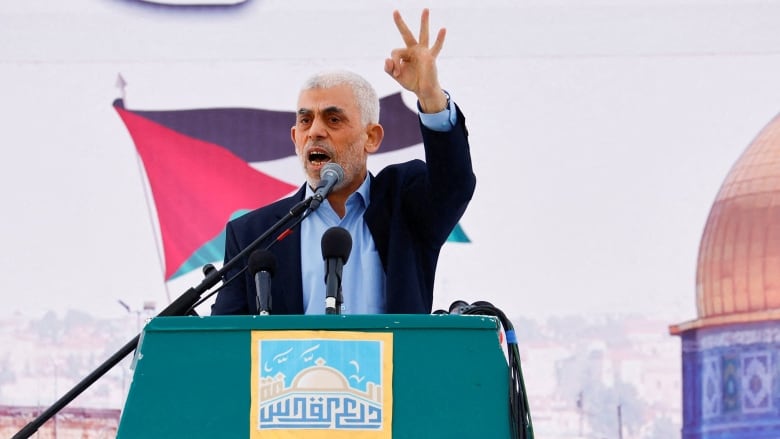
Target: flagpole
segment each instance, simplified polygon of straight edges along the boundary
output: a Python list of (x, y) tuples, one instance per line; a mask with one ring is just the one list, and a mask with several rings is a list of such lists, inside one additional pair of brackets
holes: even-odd
[[(163, 257), (161, 253), (162, 245), (157, 236), (157, 231), (151, 206), (148, 193), (150, 189), (148, 189), (144, 178), (145, 174), (143, 164), (137, 151), (134, 149), (139, 170), (139, 178), (142, 186), (151, 228), (153, 233), (156, 251), (157, 251), (158, 263), (161, 269), (167, 302), (170, 305), (172, 301), (167, 282), (165, 278), (165, 267)], [(122, 105), (126, 106), (126, 90), (127, 82), (119, 71), (115, 85), (120, 90)]]
[(154, 218), (154, 213), (152, 209), (152, 205), (149, 198), (149, 187), (148, 189), (144, 177), (145, 173), (144, 172), (143, 164), (139, 155), (136, 153), (136, 159), (139, 171), (139, 177), (143, 189), (144, 197), (146, 203), (149, 220), (152, 230), (159, 264), (161, 268), (161, 272), (168, 304), (171, 304), (171, 297), (167, 282), (165, 278), (165, 266), (161, 250), (162, 249), (162, 245), (159, 239)]

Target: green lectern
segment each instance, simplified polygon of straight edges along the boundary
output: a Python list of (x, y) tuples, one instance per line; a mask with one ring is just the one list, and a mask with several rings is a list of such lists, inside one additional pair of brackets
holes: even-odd
[(510, 438), (509, 392), (509, 369), (499, 341), (499, 323), (494, 317), (453, 315), (325, 315), (321, 316), (266, 316), (156, 317), (145, 328), (136, 353), (133, 379), (120, 422), (117, 438), (382, 438)]

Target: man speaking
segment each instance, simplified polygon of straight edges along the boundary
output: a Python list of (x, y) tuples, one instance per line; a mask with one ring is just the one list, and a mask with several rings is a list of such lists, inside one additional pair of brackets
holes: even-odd
[[(404, 88), (417, 95), (420, 124), (425, 152), (425, 162), (418, 160), (388, 166), (375, 176), (367, 172), (367, 157), (379, 149), (385, 132), (379, 122), (379, 100), (372, 86), (357, 74), (342, 71), (317, 74), (304, 83), (298, 98), (295, 124), (291, 129), (291, 136), (306, 176), (306, 182), (296, 194), (251, 212), (228, 223), (226, 231), (225, 261), (229, 261), (283, 217), (299, 202), (317, 193), (326, 195), (319, 207), (300, 224), (300, 230), (276, 243), (270, 250), (277, 258), (270, 294), (271, 314), (325, 314), (326, 283), (321, 242), (324, 233), (334, 225), (345, 229), (352, 238), (351, 251), (341, 277), (343, 297), (339, 311), (344, 314), (411, 313), (431, 313), (434, 277), (440, 249), (464, 212), (473, 194), (476, 180), (472, 168), (464, 116), (439, 84), (436, 62), (447, 32), (442, 28), (431, 45), (429, 39), (429, 13), (427, 9), (422, 14), (419, 35), (416, 39), (398, 12), (394, 12), (394, 19), (405, 46), (393, 50), (383, 69)], [(226, 285), (219, 293), (212, 308), (212, 314), (258, 314), (258, 295), (252, 275), (247, 272)], [(242, 262), (225, 274), (225, 280), (236, 276), (246, 264)], [(322, 179), (332, 168), (337, 175)]]

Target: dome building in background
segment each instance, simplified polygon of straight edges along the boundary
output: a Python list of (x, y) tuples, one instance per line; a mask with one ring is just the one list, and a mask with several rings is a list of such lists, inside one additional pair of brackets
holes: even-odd
[(670, 326), (670, 333), (682, 338), (683, 412), (682, 439), (780, 439), (780, 115), (765, 127), (748, 147), (729, 172), (714, 202), (700, 242), (696, 279), (697, 319)]

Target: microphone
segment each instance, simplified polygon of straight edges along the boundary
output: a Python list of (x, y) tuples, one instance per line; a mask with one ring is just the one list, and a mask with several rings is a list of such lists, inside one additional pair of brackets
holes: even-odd
[(250, 256), (248, 262), (248, 268), (250, 273), (254, 278), (256, 290), (256, 303), (259, 315), (269, 315), (272, 307), (271, 298), (271, 279), (275, 273), (277, 263), (275, 255), (268, 250), (261, 249), (253, 252)]
[(320, 182), (315, 191), (310, 206), (310, 210), (316, 210), (324, 199), (326, 198), (336, 185), (344, 179), (344, 170), (338, 163), (330, 162), (323, 166), (320, 173)]
[(202, 268), (202, 272), (204, 276), (208, 276), (212, 273), (217, 270), (215, 266), (213, 264), (209, 263), (205, 264)]
[(352, 238), (348, 231), (340, 227), (331, 227), (323, 234), (321, 242), (322, 253), (325, 264), (326, 304), (326, 314), (340, 314), (340, 308), (343, 301), (341, 284), (343, 265), (347, 262), (352, 246)]

